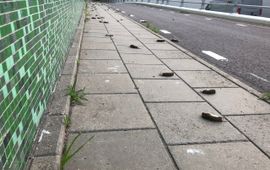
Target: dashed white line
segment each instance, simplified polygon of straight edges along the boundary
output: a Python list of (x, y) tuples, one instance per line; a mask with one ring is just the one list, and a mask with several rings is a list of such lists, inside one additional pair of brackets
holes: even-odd
[(132, 14), (128, 15), (131, 17), (134, 17), (134, 15)]
[(213, 19), (211, 18), (205, 18), (205, 20), (211, 21)]
[(222, 56), (211, 51), (203, 51), (201, 52), (217, 60), (224, 61), (228, 61), (228, 59)]
[(124, 14), (126, 12), (124, 11), (120, 11)]
[(183, 14), (186, 16), (190, 16), (190, 14)]
[(248, 25), (238, 23), (238, 24), (235, 25), (242, 27), (246, 27)]
[(165, 34), (170, 34), (172, 33), (166, 30), (161, 30), (159, 31)]
[(270, 81), (257, 75), (253, 73), (248, 73), (254, 77), (256, 77), (256, 78), (261, 80), (265, 82), (268, 82), (269, 84)]

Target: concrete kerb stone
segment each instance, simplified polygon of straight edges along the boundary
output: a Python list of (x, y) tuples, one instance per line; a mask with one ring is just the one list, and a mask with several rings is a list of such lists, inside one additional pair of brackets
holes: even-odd
[[(156, 33), (151, 30), (143, 25), (137, 22), (132, 20), (124, 15), (120, 13), (117, 14), (121, 15), (124, 18), (138, 25), (147, 30), (153, 34), (164, 40), (168, 43), (172, 45), (195, 60), (199, 62), (217, 73), (225, 78), (226, 78), (237, 85), (255, 96), (259, 98), (262, 96), (262, 93), (247, 85), (241, 81), (236, 78), (235, 78), (227, 73), (226, 73), (220, 69), (204, 60), (199, 57), (186, 49), (185, 49), (179, 45), (172, 42), (168, 39), (159, 34)], [(269, 102), (264, 101), (267, 103)]]
[[(31, 160), (27, 165), (28, 169), (35, 170), (44, 169), (59, 170), (60, 168), (61, 156), (63, 151), (65, 135), (65, 129), (66, 131), (65, 125), (61, 122), (63, 122), (64, 115), (68, 115), (70, 111), (70, 96), (65, 96), (66, 100), (65, 104), (60, 113), (55, 115), (51, 115), (47, 114), (43, 124), (39, 130), (39, 133), (37, 133), (36, 140), (40, 139), (42, 134), (42, 128), (46, 127), (47, 124), (51, 125), (51, 128), (59, 128), (53, 130), (56, 130), (53, 138), (58, 138), (53, 140), (51, 135), (48, 141), (50, 143), (43, 142), (37, 143), (34, 148), (46, 148), (51, 147), (47, 151), (43, 150), (42, 154), (37, 153), (33, 153), (34, 155)], [(85, 16), (82, 11), (81, 18), (75, 33), (71, 48), (67, 58), (66, 64), (71, 64), (71, 61), (74, 61), (73, 69), (70, 73), (72, 74), (66, 74), (62, 73), (63, 77), (64, 76), (70, 75), (70, 82), (66, 85), (67, 81), (63, 81), (64, 84), (59, 84), (57, 86), (63, 89), (64, 85), (69, 86), (67, 85), (73, 86), (75, 82), (76, 78), (77, 71), (77, 67), (81, 45), (82, 40)], [(50, 120), (55, 120), (53, 119), (58, 118), (57, 122), (52, 123)], [(76, 59), (70, 60), (71, 57)], [(46, 144), (48, 146), (41, 146)], [(38, 152), (37, 150), (32, 152)], [(52, 149), (53, 147), (54, 151)]]

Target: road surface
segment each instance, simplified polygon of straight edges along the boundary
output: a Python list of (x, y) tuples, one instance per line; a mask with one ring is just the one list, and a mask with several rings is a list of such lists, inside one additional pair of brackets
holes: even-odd
[[(161, 34), (168, 38), (175, 38), (179, 40), (179, 45), (189, 50), (203, 59), (244, 82), (259, 91), (263, 92), (270, 91), (270, 27), (267, 27), (232, 21), (221, 19), (182, 13), (174, 11), (133, 4), (111, 4), (111, 6), (125, 12), (123, 14), (137, 21), (142, 19), (150, 22), (162, 30)], [(168, 34), (169, 31), (172, 34)]]

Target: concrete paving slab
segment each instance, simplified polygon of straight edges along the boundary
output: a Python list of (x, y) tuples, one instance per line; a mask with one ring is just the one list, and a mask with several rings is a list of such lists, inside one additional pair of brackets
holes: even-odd
[[(151, 130), (143, 131), (138, 130), (134, 131), (124, 131), (114, 132), (94, 133), (90, 133), (82, 134), (78, 141), (74, 146), (75, 148), (94, 135), (95, 135), (91, 142), (84, 147), (79, 153), (75, 155), (73, 159), (66, 165), (66, 170), (84, 169), (117, 170), (154, 170), (171, 170), (175, 169), (175, 168), (160, 139), (159, 138), (158, 134), (155, 130)], [(70, 139), (74, 137), (73, 134)]]
[(199, 96), (181, 80), (135, 80), (135, 82), (138, 87), (140, 92), (141, 92), (143, 99), (147, 102), (152, 102), (150, 101), (157, 102), (180, 101), (202, 101), (202, 98)]
[(80, 57), (80, 59), (119, 59), (119, 60), (121, 59), (118, 53), (116, 52), (118, 51), (110, 50), (81, 50)]
[(63, 135), (64, 131), (62, 126), (64, 117), (63, 115), (61, 116), (46, 116), (46, 120), (44, 125), (42, 128), (50, 133), (51, 134), (43, 134), (43, 137), (42, 137), (40, 142), (38, 142), (36, 148), (35, 146), (35, 151), (34, 155), (37, 156), (43, 156), (60, 154), (61, 152), (59, 146), (58, 147), (60, 139), (61, 141), (64, 139), (61, 139)]
[(124, 61), (124, 63), (129, 64), (152, 64), (150, 65), (163, 64), (153, 55), (137, 54), (122, 54), (121, 56)]
[(101, 29), (92, 29), (94, 28), (90, 29), (84, 29), (84, 33), (100, 33), (105, 35), (106, 33), (107, 35), (107, 31), (105, 27)]
[(122, 129), (143, 128), (154, 128), (152, 121), (143, 104), (138, 94), (119, 94), (115, 95), (93, 95), (87, 96), (88, 101), (86, 102), (84, 106), (80, 105), (74, 107), (72, 111), (72, 117), (71, 115), (72, 124), (70, 130), (73, 131), (83, 131), (106, 130)]
[(81, 48), (82, 49), (93, 49), (108, 50), (116, 50), (116, 49), (113, 43), (109, 42), (109, 43), (100, 42), (102, 43), (95, 42), (91, 43), (86, 42), (84, 43), (83, 41)]
[(134, 49), (129, 47), (129, 45), (132, 45), (129, 43), (127, 41), (128, 45), (127, 43), (124, 47), (123, 45), (118, 45), (117, 47), (120, 53), (133, 54), (137, 53), (138, 54), (152, 54), (150, 51), (141, 45), (139, 44), (132, 44), (137, 46), (141, 49)]
[(61, 167), (59, 167), (60, 158), (61, 160), (60, 156), (44, 156), (42, 157), (34, 157), (33, 161), (31, 165), (30, 170), (57, 170)]
[(130, 74), (131, 74), (132, 78), (140, 79), (141, 78), (147, 78), (156, 79), (154, 78), (163, 79), (180, 79), (175, 75), (171, 77), (166, 77), (160, 76), (160, 73), (165, 72), (172, 72), (164, 65), (142, 65), (132, 64), (128, 64), (126, 65), (128, 69)]
[(81, 73), (126, 73), (127, 71), (124, 66), (122, 62), (119, 60), (80, 60), (80, 63), (78, 72)]
[[(144, 43), (145, 44), (150, 44), (155, 43), (153, 44), (157, 43), (156, 39), (157, 40), (162, 38), (140, 38), (140, 41)], [(168, 44), (165, 42), (159, 42), (159, 44)]]
[(77, 89), (81, 89), (85, 88), (85, 92), (88, 93), (136, 93), (137, 91), (131, 79), (128, 74), (78, 74), (76, 86)]
[(176, 71), (177, 76), (178, 75), (191, 86), (196, 88), (197, 87), (239, 87), (227, 79), (225, 78), (213, 71)]
[(270, 115), (250, 115), (246, 116), (228, 116), (227, 118), (236, 126), (246, 135), (258, 146), (266, 153), (270, 156), (270, 135), (269, 137), (270, 131)]
[(176, 50), (178, 49), (173, 46), (169, 44), (165, 43), (153, 43), (151, 44), (145, 44), (149, 49), (154, 50), (166, 50), (173, 51), (171, 50)]
[(235, 143), (229, 143), (209, 144), (193, 145), (175, 146), (171, 146), (170, 149), (180, 169), (196, 170), (200, 169), (207, 170), (261, 170), (266, 170), (270, 169), (270, 160), (258, 150), (255, 146), (248, 142), (239, 142)]
[(83, 38), (82, 42), (85, 43), (101, 43), (99, 42), (109, 43), (113, 41), (108, 37), (83, 37)]
[[(240, 88), (213, 88), (217, 91), (215, 95), (203, 95), (203, 97), (207, 100), (218, 110), (224, 115), (239, 114), (245, 114), (266, 113), (270, 113), (270, 105), (254, 96), (248, 92)], [(204, 89), (202, 89), (197, 89), (197, 91), (200, 91)]]
[(197, 61), (192, 59), (162, 59), (162, 61), (163, 61), (173, 70), (177, 70), (175, 71), (180, 70), (178, 71), (183, 70), (210, 70), (210, 69)]
[(178, 50), (176, 51), (172, 51), (156, 50), (152, 50), (152, 51), (157, 57), (162, 59), (163, 58), (183, 58), (190, 59), (190, 57), (184, 53)]
[(103, 33), (88, 33), (86, 32), (82, 35), (85, 37), (103, 37), (106, 35)]
[(214, 114), (219, 115), (212, 107), (205, 102), (193, 102), (189, 103), (148, 103), (147, 105), (165, 140), (169, 144), (180, 144), (195, 143), (216, 142), (238, 140), (245, 140), (245, 137), (231, 125), (226, 121), (219, 123), (206, 120), (201, 117), (201, 112), (209, 112)]

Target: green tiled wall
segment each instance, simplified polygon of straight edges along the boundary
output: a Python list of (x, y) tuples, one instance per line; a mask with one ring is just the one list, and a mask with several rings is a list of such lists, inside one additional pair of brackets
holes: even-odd
[(66, 56), (71, 39), (73, 36), (84, 6), (84, 0), (0, 0), (0, 169), (11, 169), (18, 170), (24, 167), (28, 154), (31, 149), (34, 137), (42, 115), (45, 109), (49, 97), (52, 92)]

